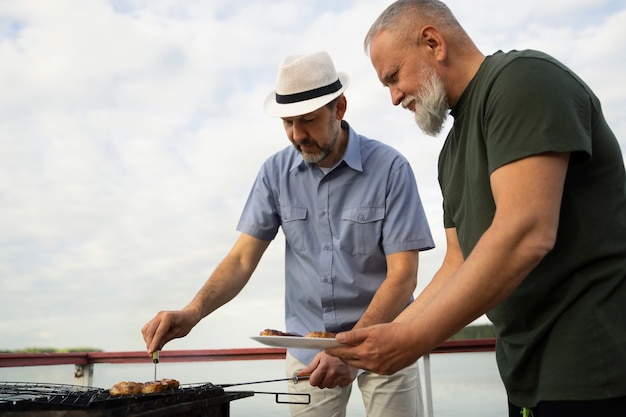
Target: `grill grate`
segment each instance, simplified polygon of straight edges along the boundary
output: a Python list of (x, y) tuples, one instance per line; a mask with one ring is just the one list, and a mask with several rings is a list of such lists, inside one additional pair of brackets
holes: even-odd
[(101, 395), (104, 392), (109, 393), (104, 390), (72, 385), (60, 384), (36, 383), (12, 382), (0, 382), (0, 405), (9, 403), (14, 404), (20, 402), (29, 402), (53, 404), (61, 404), (69, 406), (88, 406), (93, 397)]
[(108, 390), (104, 389), (62, 384), (11, 382), (0, 382), (0, 410), (28, 410), (91, 408), (107, 408), (118, 407), (134, 403), (148, 402), (158, 400), (162, 403), (189, 401), (216, 397), (224, 395), (224, 389), (209, 383), (203, 383), (182, 385), (176, 390), (150, 394), (142, 394), (134, 396), (111, 396)]

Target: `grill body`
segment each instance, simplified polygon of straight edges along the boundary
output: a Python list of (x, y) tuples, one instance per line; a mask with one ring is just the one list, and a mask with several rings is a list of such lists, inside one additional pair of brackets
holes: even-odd
[(107, 390), (89, 388), (69, 385), (53, 384), (0, 383), (0, 415), (7, 417), (109, 417), (117, 416), (140, 417), (228, 417), (230, 413), (230, 401), (255, 395), (251, 391), (226, 392), (220, 387), (210, 384), (198, 384), (182, 386), (178, 389), (166, 392), (133, 396), (112, 397)]

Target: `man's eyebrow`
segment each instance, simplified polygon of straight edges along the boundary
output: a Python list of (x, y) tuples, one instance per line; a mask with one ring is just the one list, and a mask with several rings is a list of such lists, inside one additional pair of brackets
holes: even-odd
[(384, 71), (381, 75), (380, 81), (381, 81), (384, 87), (387, 87), (389, 83), (393, 81), (395, 78), (398, 71), (397, 69), (393, 69), (388, 71)]

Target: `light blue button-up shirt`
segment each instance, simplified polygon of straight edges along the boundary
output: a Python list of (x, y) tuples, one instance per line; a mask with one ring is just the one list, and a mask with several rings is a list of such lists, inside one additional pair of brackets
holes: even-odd
[[(285, 301), (286, 331), (305, 335), (310, 331), (340, 332), (352, 329), (367, 308), (377, 290), (386, 277), (386, 255), (402, 251), (432, 249), (434, 245), (418, 192), (413, 172), (407, 160), (392, 147), (356, 134), (344, 121), (344, 127), (349, 129), (349, 140), (343, 159), (325, 175), (316, 164), (306, 163), (294, 147), (290, 146), (270, 157), (262, 166), (245, 205), (237, 230), (262, 240), (273, 240), (281, 226), (286, 237), (285, 266)], [(291, 349), (290, 353), (304, 363), (309, 363), (317, 352), (313, 350)]]

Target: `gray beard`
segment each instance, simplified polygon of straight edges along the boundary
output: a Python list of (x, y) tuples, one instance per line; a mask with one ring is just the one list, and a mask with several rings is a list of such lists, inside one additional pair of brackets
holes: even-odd
[(326, 158), (329, 155), (331, 151), (328, 149), (321, 149), (321, 153), (311, 154), (305, 153), (303, 152), (299, 149), (302, 157), (305, 162), (312, 164), (316, 164), (320, 162)]
[(406, 97), (403, 101), (404, 108), (413, 100), (415, 104), (414, 119), (419, 128), (426, 134), (430, 136), (436, 136), (441, 132), (447, 117), (449, 110), (448, 102), (443, 82), (433, 70), (425, 68), (424, 73), (425, 86), (419, 95), (411, 96)]
[(314, 154), (304, 153), (299, 145), (295, 147), (300, 153), (304, 161), (311, 164), (316, 164), (322, 161), (327, 157), (328, 157), (336, 145), (337, 140), (339, 136), (339, 128), (334, 134), (333, 138), (328, 145), (323, 148), (319, 148), (321, 152)]

